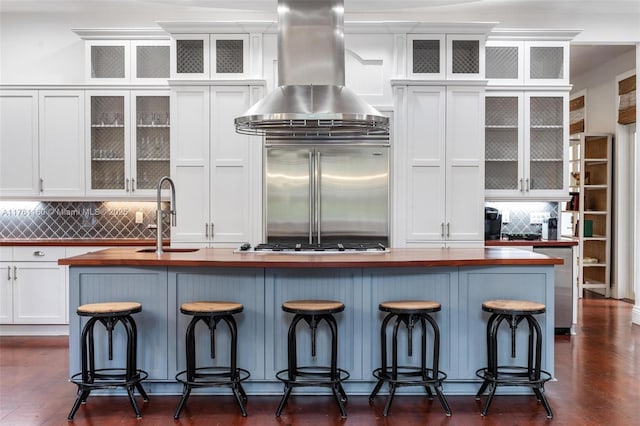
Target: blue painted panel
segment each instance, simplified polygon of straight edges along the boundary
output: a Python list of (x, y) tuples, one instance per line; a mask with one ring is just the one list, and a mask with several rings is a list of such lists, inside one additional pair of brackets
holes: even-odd
[[(539, 302), (552, 307), (554, 300), (554, 286), (553, 267), (488, 267), (484, 268), (463, 268), (460, 274), (460, 334), (469, 338), (461, 342), (460, 353), (460, 378), (473, 376), (476, 370), (486, 366), (487, 359), (486, 350), (486, 324), (491, 314), (482, 311), (482, 303), (487, 300), (498, 299), (515, 299)], [(516, 343), (517, 349), (516, 358), (511, 358), (511, 340), (510, 329), (504, 322), (499, 331), (499, 365), (526, 365), (528, 327), (523, 322), (518, 328)], [(553, 309), (547, 309), (547, 313), (536, 316), (543, 332), (543, 368), (553, 374), (553, 363), (554, 325)]]
[[(440, 369), (449, 375), (456, 362), (451, 361), (455, 352), (452, 348), (457, 340), (455, 333), (457, 305), (457, 269), (446, 268), (416, 269), (404, 268), (400, 269), (365, 270), (365, 288), (371, 289), (365, 294), (364, 325), (363, 335), (368, 337), (365, 343), (363, 366), (368, 372), (369, 379), (373, 369), (380, 367), (381, 359), (380, 326), (386, 314), (378, 309), (380, 302), (396, 300), (431, 300), (439, 302), (442, 306), (441, 311), (432, 315), (438, 324), (440, 332)], [(413, 332), (413, 357), (407, 357), (408, 331), (402, 324), (398, 334), (398, 364), (417, 366), (420, 362), (420, 349), (421, 327), (417, 326)], [(427, 325), (427, 366), (432, 365), (433, 341), (433, 334), (429, 325)], [(388, 360), (391, 361), (391, 329), (395, 320), (391, 320), (386, 331), (388, 346)]]
[[(177, 361), (169, 367), (172, 375), (186, 368), (185, 331), (192, 317), (179, 312), (180, 304), (195, 301), (230, 301), (243, 304), (244, 312), (234, 315), (238, 331), (238, 366), (250, 371), (252, 380), (264, 379), (264, 355), (265, 350), (264, 331), (264, 269), (226, 269), (222, 268), (212, 269), (199, 268), (195, 269), (177, 269), (170, 274), (170, 280), (176, 282), (175, 291), (176, 309), (174, 314), (177, 325), (171, 339), (177, 343), (169, 348), (176, 354), (169, 358)], [(201, 321), (196, 327), (196, 366), (228, 366), (230, 362), (230, 334), (225, 322), (219, 323), (215, 333), (216, 357), (211, 360), (209, 330), (205, 323)]]
[[(122, 268), (72, 268), (70, 308), (70, 373), (80, 372), (80, 353), (79, 334), (88, 317), (81, 317), (76, 314), (77, 307), (82, 304), (104, 302), (132, 301), (142, 303), (142, 312), (132, 315), (136, 323), (138, 332), (138, 367), (148, 371), (150, 379), (168, 379), (166, 359), (168, 340), (166, 322), (168, 316), (167, 303), (167, 268)], [(108, 361), (107, 334), (102, 325), (96, 324), (94, 336), (96, 347), (96, 368), (122, 368), (125, 364), (125, 332), (120, 324), (114, 331), (113, 338), (114, 360)]]
[[(267, 330), (273, 330), (267, 337), (267, 341), (272, 343), (271, 347), (267, 346), (265, 357), (267, 365), (267, 376), (274, 377), (276, 372), (287, 367), (287, 342), (288, 328), (294, 315), (281, 310), (282, 303), (289, 300), (320, 299), (342, 301), (345, 305), (345, 312), (334, 314), (338, 327), (338, 366), (350, 372), (353, 379), (360, 379), (361, 350), (362, 346), (360, 323), (354, 319), (362, 316), (361, 307), (357, 302), (361, 295), (357, 292), (362, 288), (356, 284), (362, 282), (362, 273), (360, 269), (329, 269), (317, 270), (273, 269), (266, 272), (267, 290), (265, 312), (269, 315), (266, 319)], [(309, 329), (303, 321), (298, 326), (297, 338), (298, 358), (299, 365), (330, 365), (330, 330), (323, 321), (317, 330), (316, 345), (317, 350), (316, 357), (311, 357), (311, 342)]]

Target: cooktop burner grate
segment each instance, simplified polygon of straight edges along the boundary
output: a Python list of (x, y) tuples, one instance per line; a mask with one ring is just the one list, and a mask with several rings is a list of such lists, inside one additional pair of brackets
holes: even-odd
[(256, 245), (253, 251), (280, 252), (284, 251), (287, 252), (361, 252), (365, 251), (382, 252), (386, 251), (387, 249), (383, 244), (379, 243), (366, 242), (364, 243), (324, 243), (320, 244), (300, 243), (265, 243)]
[(523, 240), (532, 241), (541, 240), (541, 234), (531, 233), (514, 233), (510, 234), (505, 234), (508, 240)]

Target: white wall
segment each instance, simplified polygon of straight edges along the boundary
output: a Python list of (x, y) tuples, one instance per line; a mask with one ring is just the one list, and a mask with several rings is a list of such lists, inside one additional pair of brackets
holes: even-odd
[(617, 117), (617, 89), (616, 76), (628, 71), (635, 69), (635, 51), (630, 51), (583, 74), (574, 78), (571, 82), (573, 86), (572, 93), (587, 89), (585, 111), (586, 115), (585, 122), (585, 131), (590, 132), (603, 132), (615, 134)]
[[(157, 28), (156, 21), (188, 21), (195, 22), (251, 20), (276, 20), (275, 0), (272, 0), (273, 10), (258, 12), (219, 10), (211, 8), (185, 7), (159, 2), (113, 2), (106, 4), (99, 1), (69, 2), (64, 7), (52, 2), (50, 10), (45, 13), (21, 12), (7, 12), (4, 6), (0, 18), (0, 84), (84, 84), (83, 61), (84, 52), (82, 42), (70, 29), (75, 28)], [(523, 2), (505, 1), (469, 2), (446, 7), (417, 7), (414, 11), (362, 12), (345, 14), (345, 21), (474, 22), (496, 22), (498, 27), (507, 28), (581, 29), (581, 33), (573, 40), (583, 43), (603, 43), (607, 44), (640, 42), (639, 10), (635, 3), (630, 2), (627, 10), (606, 9), (606, 13), (593, 11), (594, 5), (577, 2), (575, 7), (567, 7), (567, 3), (549, 3), (543, 7), (535, 2), (527, 2), (530, 6), (524, 6)], [(49, 2), (41, 2), (41, 8)]]

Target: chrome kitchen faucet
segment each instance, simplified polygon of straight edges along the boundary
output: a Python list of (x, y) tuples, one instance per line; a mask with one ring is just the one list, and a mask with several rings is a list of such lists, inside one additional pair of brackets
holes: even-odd
[(176, 223), (175, 194), (175, 185), (172, 179), (168, 176), (164, 176), (159, 181), (157, 188), (157, 198), (156, 221), (156, 229), (157, 233), (156, 238), (156, 254), (159, 255), (163, 253), (162, 241), (163, 227), (162, 219), (165, 212), (163, 212), (161, 204), (161, 194), (162, 186), (165, 181), (169, 182), (171, 191), (170, 206), (168, 213), (171, 217), (171, 225), (175, 227)]

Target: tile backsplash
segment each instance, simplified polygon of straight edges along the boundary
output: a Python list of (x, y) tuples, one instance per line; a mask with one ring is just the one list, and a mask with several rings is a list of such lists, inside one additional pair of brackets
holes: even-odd
[(502, 234), (517, 233), (541, 233), (542, 224), (530, 224), (531, 213), (548, 213), (551, 218), (559, 218), (558, 208), (558, 203), (554, 202), (487, 202), (484, 206), (496, 208), (502, 213), (503, 217)]
[[(156, 238), (155, 230), (146, 228), (151, 224), (155, 224), (156, 218), (156, 202), (56, 202), (0, 201), (0, 238), (14, 239), (142, 239)], [(165, 216), (163, 222), (163, 238), (170, 238), (169, 218)], [(136, 223), (136, 213), (142, 216), (142, 223)], [(165, 202), (162, 209), (167, 209), (169, 204)]]

